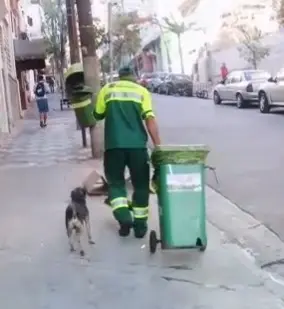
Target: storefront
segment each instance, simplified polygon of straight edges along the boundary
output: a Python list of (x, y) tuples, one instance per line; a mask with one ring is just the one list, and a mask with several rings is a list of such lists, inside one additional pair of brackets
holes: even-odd
[(14, 48), (15, 58), (17, 77), (19, 83), (19, 87), (21, 102), (21, 106), (23, 110), (27, 109), (28, 93), (29, 90), (28, 85), (26, 78), (26, 71), (33, 70), (40, 70), (46, 67), (45, 61), (46, 55), (46, 45), (43, 39), (31, 40), (33, 41), (18, 39), (14, 39)]

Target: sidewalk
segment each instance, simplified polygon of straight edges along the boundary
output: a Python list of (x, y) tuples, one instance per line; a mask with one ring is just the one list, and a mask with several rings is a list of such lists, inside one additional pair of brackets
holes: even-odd
[[(112, 217), (110, 209), (103, 203), (104, 197), (90, 198), (88, 202), (91, 215), (92, 232), (96, 245), (92, 247), (87, 247), (87, 256), (82, 260), (77, 254), (70, 254), (64, 224), (64, 213), (71, 189), (81, 184), (98, 162), (74, 159), (80, 152), (80, 132), (75, 130), (74, 116), (72, 111), (60, 112), (55, 109), (47, 129), (38, 129), (38, 121), (33, 116), (26, 121), (23, 131), (6, 151), (4, 157), (0, 162), (0, 194), (1, 198), (0, 235), (0, 300), (1, 308), (10, 309), (18, 308), (20, 303), (21, 309), (102, 309), (125, 308), (146, 309), (150, 308), (173, 309), (277, 309), (284, 308), (284, 294), (281, 280), (275, 280), (274, 275), (260, 269), (249, 252), (241, 248), (236, 240), (208, 222), (208, 249), (203, 253), (192, 250), (179, 250), (163, 252), (159, 249), (154, 256), (150, 256), (148, 246), (148, 237), (142, 240), (138, 240), (131, 236), (125, 239), (117, 237), (117, 227)], [(232, 227), (236, 224), (229, 215), (229, 210), (225, 213), (227, 220), (222, 221), (223, 204), (216, 192), (208, 191), (208, 221)], [(156, 198), (152, 197), (150, 227), (158, 230)], [(61, 158), (63, 153), (67, 153), (68, 161)], [(55, 98), (51, 105), (57, 107)], [(237, 221), (240, 229), (242, 222)]]
[(74, 113), (71, 109), (60, 110), (60, 98), (58, 94), (51, 94), (49, 97), (49, 106), (50, 110), (48, 122), (48, 127), (43, 129), (39, 127), (38, 113), (34, 103), (32, 108), (27, 111), (24, 119), (21, 124), (21, 132), (10, 142), (0, 148), (0, 166), (3, 168), (14, 168), (34, 166), (49, 166), (59, 162), (74, 161), (79, 162), (90, 158), (91, 154), (90, 148), (82, 149), (81, 131), (76, 130), (76, 123)]
[[(91, 198), (89, 204), (93, 234), (96, 245), (88, 249), (87, 257), (83, 259), (76, 255), (70, 254), (64, 227), (64, 211), (70, 190), (89, 174), (91, 168), (89, 164), (62, 164), (46, 167), (31, 167), (27, 169), (6, 169), (0, 171), (1, 183), (1, 200), (0, 267), (1, 271), (0, 286), (1, 308), (14, 309), (20, 304), (22, 309), (50, 308), (54, 309), (101, 308), (129, 308), (134, 304), (138, 309), (155, 308), (189, 308), (240, 309), (244, 308), (273, 309), (284, 308), (284, 302), (276, 295), (277, 287), (268, 274), (257, 267), (249, 254), (233, 243), (219, 230), (208, 224), (209, 246), (206, 252), (186, 251), (157, 252), (153, 257), (148, 254), (148, 238), (139, 241), (131, 237), (122, 240), (116, 234), (117, 227), (112, 218), (110, 210), (103, 203), (103, 198)], [(157, 208), (153, 199), (150, 227), (158, 229)]]

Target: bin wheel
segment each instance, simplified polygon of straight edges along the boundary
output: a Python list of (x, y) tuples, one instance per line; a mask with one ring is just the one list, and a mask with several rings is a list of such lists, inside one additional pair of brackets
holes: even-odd
[(157, 246), (158, 242), (159, 242), (157, 238), (156, 231), (152, 230), (151, 230), (149, 239), (149, 243), (150, 253), (154, 254), (156, 251)]
[(203, 252), (206, 250), (207, 246), (206, 244), (203, 244), (201, 239), (199, 237), (196, 242), (196, 245), (202, 253)]

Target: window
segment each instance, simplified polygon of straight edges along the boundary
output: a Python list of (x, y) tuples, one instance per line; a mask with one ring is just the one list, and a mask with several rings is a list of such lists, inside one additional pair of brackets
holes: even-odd
[(231, 79), (231, 83), (237, 83), (241, 81), (241, 76), (240, 72), (236, 72), (232, 73)]
[(269, 73), (265, 71), (256, 70), (252, 70), (250, 71), (244, 71), (244, 74), (245, 80), (249, 81), (252, 80), (263, 79), (267, 79), (267, 80), (271, 77)]

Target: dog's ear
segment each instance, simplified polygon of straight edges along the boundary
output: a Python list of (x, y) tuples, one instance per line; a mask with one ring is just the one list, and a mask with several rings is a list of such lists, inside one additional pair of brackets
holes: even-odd
[(75, 190), (72, 190), (70, 194), (71, 200), (75, 200), (73, 199), (76, 198), (76, 194)]
[(81, 188), (84, 195), (85, 197), (87, 195), (87, 191), (85, 187), (83, 187)]

